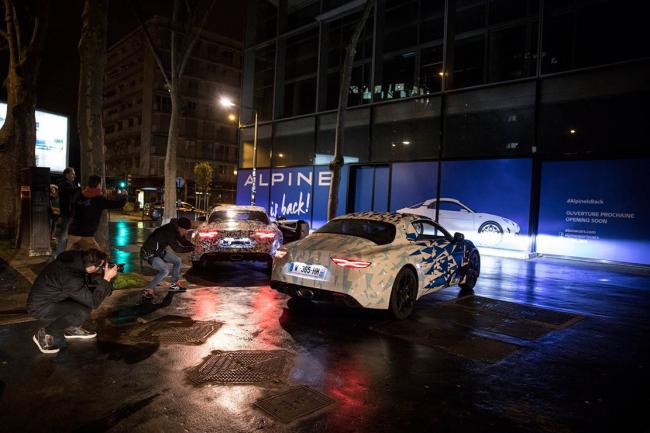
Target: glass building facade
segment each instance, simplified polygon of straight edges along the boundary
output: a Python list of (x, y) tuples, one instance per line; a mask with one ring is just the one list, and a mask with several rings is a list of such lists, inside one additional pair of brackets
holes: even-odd
[[(647, 156), (650, 112), (645, 102), (650, 95), (650, 47), (647, 28), (642, 22), (643, 1), (535, 0), (379, 0), (360, 37), (352, 70), (343, 151), (348, 162), (373, 163), (435, 159), (508, 157), (575, 158)], [(333, 152), (335, 112), (338, 102), (340, 75), (347, 42), (360, 16), (364, 2), (325, 0), (249, 0), (245, 41), (242, 104), (256, 109), (262, 126), (257, 165), (278, 167), (327, 164)], [(252, 110), (244, 110), (240, 168), (251, 167)]]

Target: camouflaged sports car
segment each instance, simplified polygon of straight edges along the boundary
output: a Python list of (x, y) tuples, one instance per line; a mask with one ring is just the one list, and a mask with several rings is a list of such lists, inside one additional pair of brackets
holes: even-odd
[(212, 209), (205, 223), (201, 224), (193, 233), (192, 238), (194, 249), (191, 255), (192, 264), (194, 268), (202, 268), (210, 261), (239, 261), (243, 260), (262, 261), (266, 263), (268, 271), (270, 272), (275, 252), (283, 242), (283, 234), (276, 224), (271, 223), (264, 208), (256, 206), (221, 205)]
[(399, 320), (409, 316), (417, 299), (424, 295), (456, 284), (465, 289), (473, 289), (480, 272), (480, 256), (475, 246), (458, 232), (453, 237), (442, 227), (429, 218), (410, 214), (363, 212), (350, 214), (335, 218), (306, 238), (279, 248), (276, 253), (271, 278), (271, 287), (293, 297), (308, 299), (329, 299), (340, 300), (347, 304), (376, 309), (387, 309)]

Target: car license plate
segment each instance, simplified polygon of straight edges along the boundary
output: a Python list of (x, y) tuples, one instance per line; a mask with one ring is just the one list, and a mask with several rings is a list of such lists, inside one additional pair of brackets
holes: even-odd
[(320, 280), (324, 280), (327, 274), (327, 268), (323, 266), (319, 265), (311, 264), (307, 264), (299, 262), (291, 262), (289, 265), (289, 272), (303, 277), (313, 279)]

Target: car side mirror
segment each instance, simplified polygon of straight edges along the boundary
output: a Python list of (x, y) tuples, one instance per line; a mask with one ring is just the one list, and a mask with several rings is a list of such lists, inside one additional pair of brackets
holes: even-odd
[(459, 243), (464, 241), (465, 239), (464, 234), (459, 232), (455, 232), (453, 238), (454, 243)]

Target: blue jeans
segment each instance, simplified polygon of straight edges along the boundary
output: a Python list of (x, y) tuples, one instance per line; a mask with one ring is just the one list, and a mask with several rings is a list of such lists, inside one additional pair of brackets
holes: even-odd
[(158, 257), (152, 258), (151, 266), (158, 272), (150, 283), (146, 287), (146, 289), (154, 289), (169, 273), (168, 263), (172, 263), (171, 279), (173, 284), (177, 283), (180, 277), (180, 272), (182, 261), (173, 251), (167, 249), (164, 259)]

